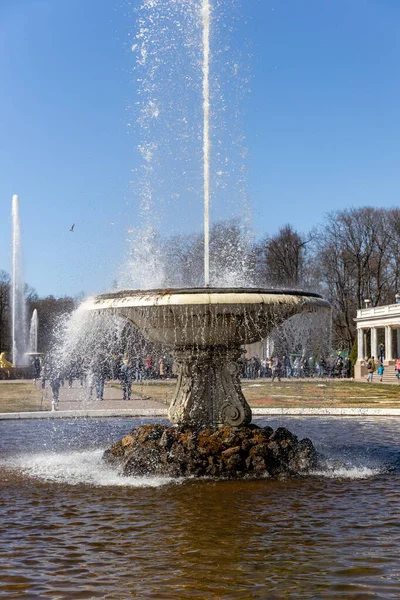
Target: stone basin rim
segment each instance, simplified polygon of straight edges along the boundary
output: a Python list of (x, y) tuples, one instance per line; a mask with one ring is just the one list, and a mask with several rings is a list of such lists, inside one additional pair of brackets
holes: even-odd
[(122, 290), (115, 292), (109, 292), (98, 294), (93, 298), (96, 300), (102, 300), (123, 299), (129, 297), (140, 297), (144, 296), (149, 297), (158, 297), (180, 295), (198, 295), (231, 294), (240, 294), (273, 295), (280, 296), (282, 295), (308, 297), (324, 300), (321, 295), (311, 291), (287, 289), (285, 288), (280, 289), (276, 288), (255, 288), (231, 287), (227, 288), (217, 287), (201, 287), (199, 288), (176, 288), (144, 289), (132, 289)]
[(331, 308), (330, 303), (317, 293), (298, 290), (258, 288), (168, 288), (164, 289), (136, 290), (124, 290), (99, 294), (88, 298), (83, 305), (86, 310), (135, 309), (144, 309), (168, 307), (175, 308), (209, 306), (216, 310), (218, 306), (223, 307), (235, 307), (235, 313), (242, 306), (246, 306), (248, 310), (258, 307), (293, 305), (315, 308)]

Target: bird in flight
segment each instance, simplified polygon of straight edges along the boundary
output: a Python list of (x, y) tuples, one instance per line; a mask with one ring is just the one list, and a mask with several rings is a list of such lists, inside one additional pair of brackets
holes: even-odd
[(75, 224), (76, 223), (72, 224), (71, 228), (68, 230), (71, 232), (75, 231), (74, 230)]

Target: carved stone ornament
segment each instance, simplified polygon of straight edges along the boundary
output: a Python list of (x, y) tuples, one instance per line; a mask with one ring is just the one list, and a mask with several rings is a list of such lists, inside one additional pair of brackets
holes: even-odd
[(212, 346), (204, 347), (190, 346), (176, 348), (174, 352), (178, 374), (178, 378), (175, 395), (169, 409), (169, 418), (175, 423), (188, 426), (203, 427), (222, 425), (240, 426), (250, 424), (252, 415), (251, 410), (241, 390), (238, 359), (241, 354), (240, 346), (229, 347), (223, 346)]

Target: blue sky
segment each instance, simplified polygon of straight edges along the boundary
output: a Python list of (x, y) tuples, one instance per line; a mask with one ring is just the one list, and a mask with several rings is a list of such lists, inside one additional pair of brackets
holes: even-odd
[[(140, 224), (136, 196), (132, 188), (132, 170), (140, 164), (136, 134), (128, 126), (137, 97), (131, 38), (135, 30), (134, 1), (94, 0), (0, 0), (0, 190), (0, 268), (10, 272), (11, 217), (11, 195), (19, 194), (24, 250), (25, 279), (40, 295), (90, 293), (108, 289), (125, 257), (129, 229)], [(389, 207), (398, 205), (400, 147), (399, 106), (400, 4), (395, 0), (239, 0), (235, 14), (240, 16), (232, 41), (233, 52), (252, 53), (245, 61), (250, 70), (249, 92), (239, 110), (249, 154), (246, 160), (248, 190), (256, 235), (272, 234), (289, 221), (301, 233), (320, 223), (327, 212), (348, 207), (370, 205)], [(201, 231), (201, 207), (185, 211), (184, 198), (178, 216), (170, 207), (167, 228), (181, 222), (187, 231)], [(232, 214), (232, 203), (221, 209), (215, 201), (214, 219)], [(76, 222), (74, 234), (67, 230)]]

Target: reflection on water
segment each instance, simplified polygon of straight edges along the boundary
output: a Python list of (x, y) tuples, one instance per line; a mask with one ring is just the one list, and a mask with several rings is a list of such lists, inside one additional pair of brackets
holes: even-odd
[(0, 510), (2, 526), (0, 552), (0, 596), (8, 598), (109, 598), (178, 599), (201, 598), (245, 599), (290, 598), (400, 598), (400, 550), (399, 507), (400, 453), (397, 444), (399, 422), (395, 419), (311, 419), (278, 417), (267, 420), (274, 428), (284, 424), (301, 437), (309, 436), (328, 459), (322, 472), (298, 480), (238, 482), (193, 481), (176, 482), (163, 479), (126, 479), (107, 468), (101, 461), (102, 449), (131, 429), (132, 421), (125, 419), (0, 422)]

